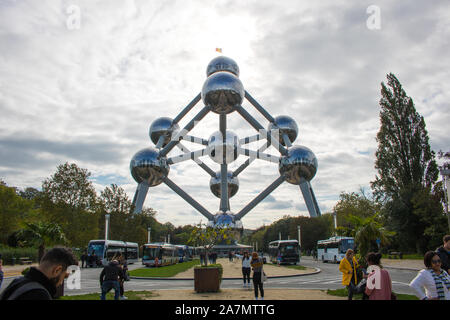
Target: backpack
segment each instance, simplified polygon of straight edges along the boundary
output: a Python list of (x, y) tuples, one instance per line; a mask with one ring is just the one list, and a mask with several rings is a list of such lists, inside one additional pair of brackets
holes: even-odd
[[(18, 285), (18, 288), (15, 289), (6, 300), (16, 300), (19, 296), (23, 295), (23, 294), (33, 290), (40, 289), (44, 291), (47, 295), (49, 300), (53, 300), (50, 294), (44, 286), (37, 282), (33, 281), (26, 281), (24, 277), (22, 281), (19, 282), (24, 282), (26, 283), (22, 285)], [(6, 289), (0, 297), (0, 300), (4, 300), (3, 297), (5, 293)]]

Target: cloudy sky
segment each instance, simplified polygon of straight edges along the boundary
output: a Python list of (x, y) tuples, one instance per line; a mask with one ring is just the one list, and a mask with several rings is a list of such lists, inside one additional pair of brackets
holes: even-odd
[[(320, 167), (312, 184), (322, 212), (331, 211), (342, 191), (351, 192), (363, 187), (367, 190), (376, 173), (374, 164), (379, 117), (380, 84), (389, 72), (394, 72), (425, 119), (433, 150), (449, 150), (450, 96), (450, 1), (307, 1), (227, 1), (107, 0), (101, 1), (83, 0), (0, 0), (0, 176), (8, 185), (40, 188), (43, 180), (55, 172), (57, 165), (69, 161), (89, 170), (98, 193), (111, 182), (120, 185), (132, 199), (136, 185), (129, 172), (129, 160), (138, 150), (151, 145), (147, 130), (154, 119), (164, 116), (175, 117), (200, 91), (206, 78), (206, 67), (209, 61), (218, 55), (214, 48), (223, 48), (223, 55), (233, 58), (240, 66), (240, 78), (246, 90), (274, 116), (286, 114), (296, 119), (301, 133), (295, 143), (309, 147), (317, 156)], [(309, 215), (298, 187), (284, 183), (242, 220), (245, 228), (256, 228), (285, 216)], [(158, 210), (158, 221), (182, 225), (207, 220), (163, 184), (150, 189), (145, 205)], [(209, 191), (209, 176), (191, 160), (171, 166), (169, 177), (213, 213), (219, 209), (219, 200)], [(231, 200), (231, 209), (236, 213), (279, 176), (276, 165), (257, 160), (240, 175), (240, 191)], [(218, 128), (218, 115), (209, 113), (191, 133), (207, 139)], [(254, 130), (236, 114), (230, 114), (227, 126), (241, 138), (255, 134)], [(183, 126), (204, 106), (201, 101), (179, 124)], [(243, 106), (265, 126), (266, 122), (247, 101)], [(216, 171), (220, 167), (206, 157), (201, 159)], [(236, 169), (246, 158), (241, 155), (229, 169)], [(200, 146), (185, 143), (191, 150), (198, 150)]]

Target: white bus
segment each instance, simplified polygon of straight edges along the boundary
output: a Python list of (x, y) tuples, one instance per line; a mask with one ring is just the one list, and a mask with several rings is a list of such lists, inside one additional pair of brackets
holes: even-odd
[(338, 236), (336, 237), (332, 237), (328, 239), (324, 240), (319, 240), (317, 243), (317, 259), (319, 259), (323, 262), (332, 261), (336, 263), (340, 262), (345, 256), (345, 254), (348, 249), (353, 249), (354, 251), (355, 246), (354, 237), (342, 237)]
[(280, 264), (291, 263), (295, 264), (300, 262), (300, 248), (298, 240), (276, 240), (278, 241), (273, 241), (269, 243), (269, 258), (272, 263), (278, 263), (277, 259), (280, 257), (281, 259)]
[(106, 266), (112, 258), (116, 256), (121, 255), (127, 260), (127, 263), (133, 263), (138, 262), (139, 254), (139, 247), (137, 243), (128, 242), (111, 240), (91, 240), (88, 245), (88, 250), (87, 252), (91, 261), (88, 260), (88, 265), (98, 266), (100, 265)]
[(178, 249), (175, 245), (166, 243), (149, 243), (143, 245), (142, 264), (148, 267), (153, 267), (164, 266), (179, 263)]

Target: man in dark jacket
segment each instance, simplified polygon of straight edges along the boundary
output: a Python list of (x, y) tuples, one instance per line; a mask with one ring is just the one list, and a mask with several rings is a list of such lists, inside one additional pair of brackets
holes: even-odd
[(441, 260), (441, 268), (445, 270), (448, 273), (450, 273), (450, 235), (445, 235), (443, 238), (443, 246), (440, 247), (436, 249), (436, 251), (439, 256)]
[(78, 262), (70, 249), (60, 247), (56, 247), (47, 252), (42, 258), (38, 267), (31, 267), (28, 273), (24, 276), (13, 280), (7, 288), (3, 292), (0, 298), (0, 300), (52, 300), (57, 290), (56, 288), (64, 283), (64, 279), (70, 275), (67, 272), (68, 267), (72, 265), (78, 266)]
[(106, 294), (113, 288), (115, 292), (114, 300), (119, 300), (120, 292), (120, 285), (119, 280), (122, 280), (124, 278), (122, 270), (119, 266), (118, 260), (113, 260), (106, 266), (105, 266), (100, 275), (100, 283), (102, 292), (101, 295), (101, 300), (106, 300)]

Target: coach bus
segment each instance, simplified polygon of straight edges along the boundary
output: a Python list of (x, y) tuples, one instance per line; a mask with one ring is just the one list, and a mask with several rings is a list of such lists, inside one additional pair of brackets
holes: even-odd
[(88, 253), (91, 258), (95, 252), (96, 259), (91, 264), (97, 265), (101, 264), (105, 266), (115, 257), (121, 255), (128, 261), (126, 262), (130, 264), (138, 262), (139, 256), (139, 247), (137, 243), (120, 241), (112, 240), (91, 240), (88, 245)]
[(273, 241), (269, 243), (269, 258), (272, 263), (278, 263), (278, 257), (281, 257), (280, 264), (291, 263), (295, 264), (300, 262), (300, 248), (298, 240), (276, 240), (278, 241)]
[(149, 243), (143, 245), (142, 264), (148, 267), (159, 266), (164, 266), (178, 263), (179, 259), (178, 253), (178, 249), (175, 245), (166, 243)]
[(317, 243), (317, 258), (324, 262), (331, 261), (337, 263), (341, 261), (345, 256), (346, 251), (349, 249), (355, 249), (355, 242), (353, 237), (343, 237), (337, 236), (324, 240), (319, 240)]

